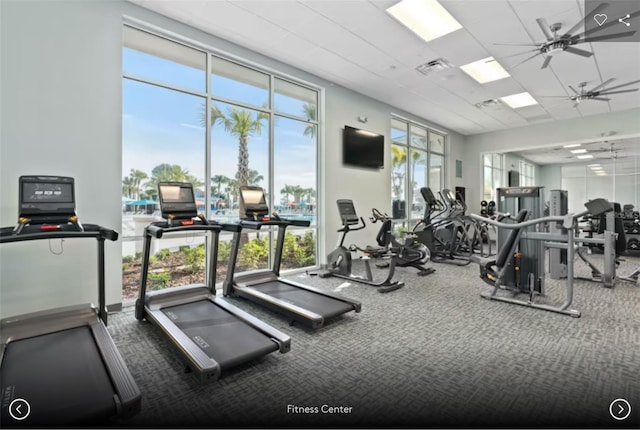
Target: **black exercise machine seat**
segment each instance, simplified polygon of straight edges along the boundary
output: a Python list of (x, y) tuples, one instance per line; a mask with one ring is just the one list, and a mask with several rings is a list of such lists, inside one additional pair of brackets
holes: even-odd
[(285, 316), (294, 322), (299, 322), (313, 329), (321, 328), (327, 320), (351, 311), (360, 312), (361, 303), (335, 293), (306, 285), (279, 277), (286, 230), (288, 226), (308, 227), (311, 222), (307, 220), (285, 219), (275, 215), (267, 219), (269, 212), (262, 187), (244, 186), (241, 189), (241, 198), (247, 214), (253, 214), (253, 218), (240, 220), (242, 228), (259, 230), (263, 227), (276, 226), (278, 231), (272, 267), (267, 269), (235, 274), (234, 270), (240, 245), (241, 233), (235, 233), (227, 277), (223, 287), (224, 296), (235, 296), (244, 298)]
[[(504, 244), (495, 258), (483, 258), (476, 254), (471, 255), (470, 260), (471, 261), (480, 265), (480, 277), (487, 283), (494, 286), (495, 282), (499, 275), (500, 270), (504, 267), (513, 251), (514, 245), (520, 235), (520, 229), (516, 228), (510, 229), (510, 231)], [(519, 211), (515, 219), (516, 224), (524, 221), (528, 215), (528, 211), (524, 209)]]
[[(199, 376), (201, 382), (217, 380), (223, 371), (275, 351), (288, 352), (290, 348), (290, 337), (227, 302), (215, 296), (215, 281), (219, 236), (221, 230), (240, 233), (241, 227), (237, 224), (220, 224), (209, 221), (205, 224), (195, 219), (191, 225), (180, 225), (170, 226), (168, 222), (157, 222), (149, 225), (145, 230), (145, 235), (140, 294), (136, 304), (136, 318), (140, 320), (144, 318), (159, 326), (172, 343), (176, 345), (190, 369)], [(198, 284), (173, 287), (151, 292), (146, 291), (151, 242), (152, 238), (162, 238), (164, 234), (178, 232), (211, 232), (210, 240), (207, 285)]]
[[(118, 232), (97, 225), (85, 224), (80, 232), (72, 224), (60, 224), (50, 231), (43, 230), (41, 225), (31, 225), (21, 226), (19, 234), (14, 234), (16, 228), (10, 227), (0, 229), (0, 244), (36, 240), (86, 238), (96, 238), (98, 243), (98, 278), (99, 298), (98, 311), (91, 305), (79, 305), (37, 312), (3, 319), (0, 323), (0, 379), (2, 386), (3, 399), (0, 420), (4, 426), (20, 425), (33, 426), (72, 425), (104, 423), (111, 416), (127, 417), (139, 412), (141, 403), (141, 394), (106, 328), (107, 320), (104, 285), (104, 240), (116, 241), (118, 237)], [(30, 415), (23, 421), (16, 421), (9, 413), (9, 405), (12, 399), (25, 399), (30, 405)]]

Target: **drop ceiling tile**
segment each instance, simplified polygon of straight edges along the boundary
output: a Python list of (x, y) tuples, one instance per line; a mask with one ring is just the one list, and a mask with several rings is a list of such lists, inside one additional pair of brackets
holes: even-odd
[[(544, 121), (546, 114), (557, 120), (590, 115), (603, 107), (574, 109), (571, 102), (541, 96), (569, 96), (568, 86), (584, 81), (598, 83), (611, 77), (616, 77), (615, 84), (640, 79), (640, 51), (632, 43), (598, 42), (585, 44), (579, 48), (595, 52), (589, 60), (563, 51), (553, 59), (549, 68), (541, 70), (542, 55), (515, 67), (527, 54), (503, 58), (533, 47), (501, 46), (496, 43), (544, 41), (544, 36), (535, 19), (542, 16), (551, 24), (559, 21), (565, 29), (581, 19), (580, 0), (533, 1), (517, 0), (440, 0), (444, 7), (463, 25), (464, 29), (426, 43), (384, 11), (398, 0), (347, 0), (343, 1), (307, 0), (179, 1), (175, 0), (155, 1), (133, 0), (137, 4), (326, 79), (391, 104), (399, 109), (464, 133), (486, 132), (520, 124), (524, 121)], [(441, 57), (456, 63), (470, 62), (476, 54), (478, 58), (491, 55), (510, 71), (511, 78), (480, 85), (458, 69), (449, 69), (423, 77), (413, 70), (419, 65)], [(541, 112), (528, 114), (525, 118), (516, 111), (478, 112), (473, 103), (528, 90), (539, 102)], [(640, 107), (640, 93), (613, 95), (607, 106), (614, 111)]]
[(490, 55), (485, 49), (468, 31), (463, 28), (433, 40), (429, 43), (429, 47), (436, 52), (441, 57), (447, 60), (457, 67), (476, 61), (480, 59), (489, 57)]

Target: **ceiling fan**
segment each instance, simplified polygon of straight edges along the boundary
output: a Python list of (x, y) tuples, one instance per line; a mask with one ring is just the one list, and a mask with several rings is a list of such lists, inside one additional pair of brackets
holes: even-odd
[(617, 91), (612, 91), (640, 82), (640, 80), (633, 81), (607, 88), (603, 88), (615, 80), (615, 78), (611, 78), (606, 81), (588, 90), (586, 89), (588, 82), (582, 82), (578, 85), (579, 91), (569, 84), (568, 88), (574, 93), (568, 97), (564, 96), (540, 96), (546, 98), (563, 98), (566, 100), (573, 102), (573, 107), (576, 108), (579, 103), (590, 100), (603, 101), (610, 101), (610, 98), (602, 96), (608, 96), (616, 94), (628, 93), (638, 91), (638, 88), (621, 90)]
[[(550, 26), (544, 18), (537, 18), (536, 21), (546, 38), (546, 41), (535, 43), (497, 43), (494, 45), (525, 46), (534, 46), (534, 49), (514, 54), (500, 58), (505, 58), (535, 52), (533, 55), (518, 63), (514, 66), (509, 68), (512, 69), (540, 55), (546, 56), (541, 69), (547, 68), (554, 54), (561, 52), (567, 52), (584, 57), (592, 57), (593, 53), (573, 46), (579, 44), (613, 39), (635, 35), (636, 31), (630, 31), (612, 34), (598, 36), (592, 34), (609, 27), (614, 21), (587, 30), (582, 33), (575, 33), (584, 23), (584, 18), (579, 21), (563, 34), (558, 32), (562, 29), (562, 23), (555, 23)], [(608, 3), (601, 3), (588, 15), (601, 13), (608, 5)], [(640, 14), (640, 10), (628, 16), (635, 16)]]

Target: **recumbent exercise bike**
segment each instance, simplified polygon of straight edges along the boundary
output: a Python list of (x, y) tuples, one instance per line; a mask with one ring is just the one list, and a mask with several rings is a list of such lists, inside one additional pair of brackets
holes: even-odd
[[(392, 281), (395, 271), (395, 267), (413, 266), (419, 270), (419, 275), (433, 273), (433, 269), (425, 268), (421, 266), (429, 260), (428, 249), (420, 244), (412, 244), (413, 250), (393, 240), (391, 233), (391, 218), (383, 216), (380, 212), (375, 209), (372, 221), (378, 217), (383, 223), (377, 236), (378, 246), (368, 246), (364, 248), (360, 248), (353, 244), (348, 247), (344, 247), (344, 241), (348, 232), (360, 230), (367, 227), (362, 217), (358, 217), (352, 199), (340, 199), (337, 203), (343, 227), (338, 230), (341, 235), (336, 248), (327, 256), (327, 268), (317, 274), (322, 278), (331, 276), (335, 276), (376, 287), (380, 293), (384, 293), (396, 290), (404, 286), (404, 282)], [(387, 277), (381, 281), (374, 281), (370, 265), (370, 258), (381, 259), (388, 259), (390, 263), (377, 265), (382, 268), (388, 267)], [(358, 251), (364, 253), (365, 276), (360, 276), (352, 274), (352, 252)]]

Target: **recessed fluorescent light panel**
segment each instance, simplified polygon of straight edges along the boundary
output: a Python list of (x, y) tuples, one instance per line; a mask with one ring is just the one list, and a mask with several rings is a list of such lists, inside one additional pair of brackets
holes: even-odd
[(567, 145), (563, 145), (563, 148), (569, 148), (578, 147), (582, 145), (580, 144), (569, 144)]
[(492, 57), (488, 57), (486, 58), (460, 67), (460, 68), (479, 83), (485, 83), (509, 77), (511, 75)]
[(593, 168), (597, 167), (599, 167), (602, 165), (598, 164), (590, 164), (587, 166)]
[(577, 149), (573, 150), (570, 150), (571, 153), (576, 154), (582, 154), (587, 152), (587, 150), (585, 149)]
[(386, 10), (387, 12), (416, 34), (427, 42), (462, 28), (462, 25), (450, 15), (448, 11), (436, 0), (403, 0)]
[(522, 92), (524, 93), (520, 93), (508, 96), (502, 97), (501, 100), (512, 108), (514, 109), (537, 104), (539, 103), (527, 92)]
[(584, 154), (586, 155), (578, 155), (577, 158), (580, 159), (589, 159), (593, 158), (593, 155), (589, 154)]

